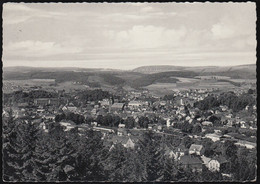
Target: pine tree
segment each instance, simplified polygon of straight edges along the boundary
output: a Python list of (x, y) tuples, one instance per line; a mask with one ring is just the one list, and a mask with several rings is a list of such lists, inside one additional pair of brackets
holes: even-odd
[(17, 135), (17, 126), (18, 122), (14, 119), (13, 112), (11, 109), (8, 113), (8, 118), (3, 118), (3, 179), (6, 181), (19, 181), (20, 175), (20, 174), (16, 172), (16, 168), (13, 163), (17, 156), (16, 157), (15, 150)]
[(23, 148), (21, 153), (23, 154), (22, 158), (24, 166), (23, 174), (24, 178), (24, 181), (36, 181), (36, 177), (35, 179), (34, 174), (35, 163), (34, 161), (35, 157), (34, 152), (35, 154), (35, 149), (38, 131), (35, 125), (30, 122), (27, 124), (25, 124), (21, 127), (23, 127), (19, 133), (19, 134), (21, 137)]
[(101, 135), (99, 132), (95, 132), (91, 130), (84, 133), (79, 140), (78, 144), (77, 145), (78, 148), (76, 153), (75, 166), (81, 180), (94, 181), (102, 181), (106, 180), (104, 170), (102, 165), (105, 155), (104, 155), (107, 151), (105, 150), (103, 146), (103, 142), (101, 139)]
[(126, 149), (125, 156), (125, 160), (122, 165), (121, 171), (123, 176), (123, 181), (133, 182), (137, 182), (144, 181), (147, 177), (144, 164), (142, 159), (140, 158), (138, 150)]
[(52, 155), (52, 159), (51, 164), (49, 164), (50, 168), (52, 172), (48, 176), (48, 180), (51, 181), (64, 181), (69, 180), (70, 177), (66, 173), (64, 169), (67, 165), (74, 167), (76, 155), (76, 152), (72, 145), (63, 129), (60, 125), (56, 124), (50, 131), (50, 145), (51, 145), (48, 153)]
[(163, 166), (164, 164), (164, 166), (162, 170), (162, 177), (161, 181), (173, 181), (174, 177), (174, 168), (173, 161), (170, 159), (165, 159), (164, 162)]
[(160, 171), (162, 167), (161, 163), (160, 162), (161, 154), (159, 149), (158, 148), (159, 142), (160, 137), (154, 135), (153, 133), (149, 132), (144, 134), (142, 139), (139, 140), (140, 144), (139, 142), (140, 149), (142, 152), (141, 158), (144, 159), (144, 165), (146, 169), (147, 176), (146, 180), (149, 181), (154, 181), (158, 180), (161, 175)]
[(42, 131), (39, 135), (39, 137), (41, 138), (37, 139), (35, 151), (35, 174), (34, 172), (36, 179), (37, 177), (37, 181), (48, 181), (50, 180), (49, 177), (50, 176), (52, 171), (50, 165), (54, 159), (53, 160), (53, 156), (50, 151), (50, 142), (48, 134)]
[(19, 122), (13, 118), (11, 111), (9, 117), (4, 123), (4, 142), (3, 146), (4, 146), (4, 170), (5, 179), (9, 181), (36, 181), (33, 174), (34, 162), (34, 157), (33, 157), (35, 146), (35, 142), (37, 134), (37, 130), (35, 126), (30, 122), (27, 123), (23, 122)]
[(122, 171), (123, 164), (125, 161), (126, 160), (125, 153), (124, 149), (125, 149), (122, 145), (118, 144), (116, 144), (113, 149), (109, 152), (108, 153), (105, 162), (103, 162), (104, 169), (108, 176), (108, 181), (123, 181), (124, 179)]

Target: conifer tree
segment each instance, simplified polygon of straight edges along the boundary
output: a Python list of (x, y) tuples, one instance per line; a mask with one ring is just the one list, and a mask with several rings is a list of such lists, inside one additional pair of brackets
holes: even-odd
[(49, 151), (52, 156), (52, 164), (50, 164), (51, 169), (52, 171), (48, 178), (48, 180), (53, 181), (65, 181), (69, 178), (64, 169), (67, 165), (74, 167), (75, 162), (76, 152), (71, 143), (71, 142), (67, 140), (69, 139), (61, 126), (57, 124), (55, 124), (53, 128), (50, 131), (50, 141), (49, 141), (51, 146)]
[(127, 149), (126, 148), (125, 156), (125, 160), (123, 164), (122, 165), (122, 172), (124, 180), (122, 181), (137, 182), (138, 182), (146, 180), (147, 176), (146, 173), (145, 166), (143, 163), (143, 161), (139, 155), (139, 153), (137, 150)]
[(37, 134), (37, 128), (30, 122), (25, 122), (19, 121), (13, 117), (12, 110), (9, 113), (8, 119), (4, 120), (3, 128), (4, 128), (3, 152), (4, 154), (4, 178), (8, 181), (36, 181), (33, 174), (34, 168), (34, 155), (33, 157), (35, 146), (35, 142)]
[(16, 168), (13, 163), (17, 156), (15, 153), (16, 153), (15, 149), (17, 136), (17, 126), (18, 122), (15, 119), (13, 115), (13, 111), (11, 109), (8, 113), (8, 117), (7, 118), (3, 118), (3, 179), (6, 181), (19, 181), (20, 175), (21, 174), (16, 172)]
[(138, 141), (141, 143), (139, 144), (142, 151), (142, 159), (144, 159), (144, 164), (146, 169), (147, 175), (147, 181), (156, 181), (160, 176), (160, 170), (162, 166), (160, 162), (160, 160), (161, 154), (159, 149), (158, 151), (159, 140), (160, 138), (152, 133), (150, 132), (144, 134), (142, 139)]
[(104, 153), (107, 153), (106, 152), (103, 147), (103, 142), (101, 139), (101, 135), (99, 132), (95, 132), (91, 130), (84, 133), (79, 140), (78, 144), (78, 148), (76, 153), (75, 166), (81, 180), (94, 181), (103, 181), (106, 179), (104, 175), (103, 169), (102, 162), (104, 159)]
[(103, 164), (106, 174), (107, 172), (108, 177), (108, 181), (122, 181), (124, 180), (122, 172), (123, 163), (124, 163), (126, 158), (125, 156), (124, 149), (125, 149), (122, 145), (118, 144), (116, 144), (113, 149), (111, 149), (107, 155), (107, 157), (104, 163)]
[(40, 138), (36, 140), (35, 157), (35, 170), (34, 174), (38, 181), (50, 181), (49, 175), (50, 176), (52, 171), (50, 166), (48, 166), (52, 163), (53, 159), (53, 156), (50, 151), (50, 142), (48, 134), (42, 131), (41, 131), (39, 135)]

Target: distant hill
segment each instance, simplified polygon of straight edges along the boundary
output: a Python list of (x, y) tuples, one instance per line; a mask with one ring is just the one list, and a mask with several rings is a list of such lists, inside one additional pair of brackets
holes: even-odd
[(209, 66), (192, 67), (174, 66), (145, 66), (137, 68), (131, 71), (120, 70), (91, 68), (80, 68), (72, 67), (58, 68), (16, 67), (7, 67), (3, 68), (3, 80), (17, 80), (40, 79), (55, 79), (56, 82), (59, 83), (70, 81), (77, 81), (92, 87), (111, 86), (111, 87), (118, 86), (129, 86), (133, 88), (141, 88), (152, 84), (159, 83), (175, 83), (179, 81), (177, 78), (179, 77), (184, 78), (193, 78), (196, 76), (202, 76), (213, 75), (226, 76), (232, 79), (256, 79), (256, 65), (251, 65), (229, 66), (225, 67)]
[(220, 69), (218, 69), (210, 71), (209, 70), (205, 70), (202, 72), (200, 72), (200, 75), (213, 75), (226, 76), (230, 77), (234, 79), (255, 79), (256, 77), (256, 65), (254, 64), (250, 65), (243, 65), (227, 67), (223, 67)]
[(155, 73), (173, 71), (191, 71), (200, 73), (204, 73), (213, 72), (211, 73), (220, 72), (239, 71), (252, 72), (256, 72), (256, 64), (249, 64), (251, 65), (246, 65), (228, 66), (204, 66), (188, 67), (180, 66), (164, 65), (148, 66), (144, 66), (133, 69), (132, 71), (137, 72), (148, 74)]
[(18, 72), (10, 71), (4, 71), (3, 74), (3, 79), (6, 80), (18, 80), (39, 79), (55, 79), (56, 82), (59, 83), (70, 81), (73, 82), (75, 81), (80, 82), (87, 85), (95, 87), (99, 87), (102, 85), (121, 85), (125, 83), (125, 80), (119, 77), (112, 73), (106, 72), (96, 71), (98, 72), (86, 72), (64, 71), (34, 71), (30, 71), (25, 73), (24, 71), (16, 71)]
[(148, 74), (155, 73), (163, 72), (174, 71), (180, 71), (185, 69), (185, 67), (180, 66), (164, 65), (158, 65), (154, 66), (144, 66), (133, 69), (132, 71), (142, 73)]
[(50, 72), (61, 71), (66, 71), (83, 72), (88, 72), (105, 71), (122, 71), (117, 69), (98, 68), (88, 68), (70, 67), (36, 67), (18, 66), (13, 66), (11, 67), (3, 67), (3, 71), (6, 72), (23, 72), (40, 71)]

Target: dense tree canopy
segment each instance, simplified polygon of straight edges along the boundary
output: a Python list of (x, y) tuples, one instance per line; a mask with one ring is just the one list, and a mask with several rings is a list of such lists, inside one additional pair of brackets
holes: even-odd
[[(4, 181), (104, 181), (116, 181), (120, 182), (125, 181), (137, 182), (156, 181), (221, 181), (223, 178), (219, 172), (212, 173), (205, 168), (202, 173), (193, 172), (189, 169), (185, 169), (176, 162), (165, 155), (164, 149), (168, 143), (177, 146), (181, 143), (187, 148), (195, 142), (188, 136), (177, 139), (175, 137), (169, 138), (149, 131), (142, 134), (135, 146), (135, 149), (125, 148), (122, 144), (118, 143), (112, 145), (104, 139), (101, 133), (90, 130), (80, 131), (76, 128), (66, 131), (56, 122), (50, 123), (48, 128), (49, 132), (45, 132), (36, 125), (30, 122), (26, 123), (13, 117), (11, 110), (8, 117), (3, 118), (3, 175)], [(231, 141), (226, 141), (224, 144), (218, 141), (214, 142), (208, 139), (203, 139), (201, 143), (205, 148), (205, 156), (212, 156), (215, 154), (224, 155), (230, 163), (226, 169), (232, 173), (232, 179), (239, 181), (251, 180), (255, 178), (256, 174), (256, 150), (249, 151), (240, 149)], [(134, 119), (128, 119), (130, 126)], [(200, 128), (196, 126), (193, 131)]]
[(196, 102), (194, 105), (198, 108), (202, 110), (207, 110), (218, 107), (221, 105), (225, 105), (227, 106), (235, 112), (241, 111), (243, 109), (248, 105), (250, 105), (251, 106), (256, 104), (256, 100), (255, 97), (253, 97), (251, 93), (245, 93), (239, 96), (238, 96), (233, 92), (225, 92), (227, 93), (222, 93), (218, 98), (211, 96), (206, 97), (204, 100)]

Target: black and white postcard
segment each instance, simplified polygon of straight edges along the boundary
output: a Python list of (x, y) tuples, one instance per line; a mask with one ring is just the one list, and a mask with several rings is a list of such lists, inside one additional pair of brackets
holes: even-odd
[(2, 22), (2, 71), (2, 94), (2, 180), (6, 182), (56, 182), (60, 181), (105, 182), (231, 182), (257, 181), (257, 133), (256, 45), (256, 2), (237, 3), (230, 2), (216, 3), (207, 2), (181, 3), (141, 3), (21, 3), (9, 2), (3, 4)]

